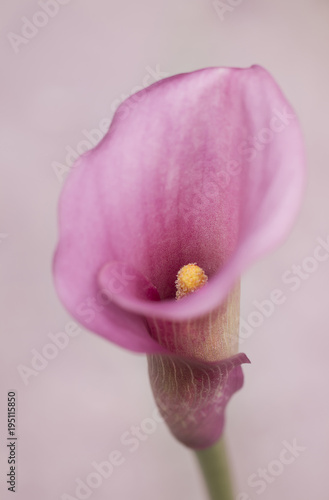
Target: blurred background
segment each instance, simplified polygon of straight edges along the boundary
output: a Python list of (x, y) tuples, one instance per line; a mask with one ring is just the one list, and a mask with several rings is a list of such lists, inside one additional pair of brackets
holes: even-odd
[[(132, 447), (121, 443), (146, 419), (153, 418), (154, 404), (149, 386), (145, 356), (131, 354), (86, 331), (76, 332), (62, 349), (49, 347), (58, 333), (66, 331), (71, 320), (57, 298), (52, 281), (51, 264), (57, 237), (57, 204), (62, 185), (75, 157), (96, 143), (104, 133), (118, 104), (127, 96), (165, 76), (209, 66), (248, 66), (257, 62), (271, 72), (298, 113), (304, 133), (308, 159), (308, 186), (302, 210), (292, 233), (280, 248), (249, 269), (242, 278), (242, 319), (250, 326), (241, 347), (253, 364), (244, 367), (245, 386), (230, 402), (227, 413), (226, 436), (236, 481), (236, 500), (328, 499), (326, 466), (329, 454), (328, 413), (328, 286), (329, 278), (328, 165), (329, 155), (328, 122), (329, 110), (328, 87), (329, 2), (325, 0), (223, 0), (145, 0), (135, 1), (81, 0), (1, 0), (0, 156), (1, 160), (0, 233), (1, 291), (0, 498), (13, 498), (7, 490), (7, 391), (16, 391), (17, 419), (17, 500), (130, 499), (173, 498), (206, 499), (206, 492), (193, 454), (174, 440), (164, 425), (159, 422)], [(116, 450), (121, 451), (121, 466), (114, 466), (112, 473), (98, 485), (94, 468)], [(280, 289), (286, 299), (267, 316), (253, 314), (275, 289)], [(289, 464), (282, 462), (283, 450), (291, 448)], [(92, 490), (81, 486), (88, 476), (94, 483)], [(322, 245), (321, 260), (316, 258), (319, 241)], [(47, 352), (48, 361), (41, 362), (41, 352)]]

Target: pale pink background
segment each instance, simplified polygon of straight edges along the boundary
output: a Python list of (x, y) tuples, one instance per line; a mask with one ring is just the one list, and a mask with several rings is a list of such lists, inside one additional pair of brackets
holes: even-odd
[[(85, 478), (92, 470), (91, 462), (105, 460), (111, 451), (122, 448), (120, 435), (152, 414), (154, 406), (148, 383), (145, 358), (124, 351), (86, 331), (73, 340), (38, 376), (30, 378), (28, 386), (24, 385), (16, 369), (19, 364), (30, 365), (33, 347), (40, 351), (49, 340), (47, 334), (61, 331), (70, 319), (58, 300), (52, 283), (51, 262), (56, 240), (56, 208), (61, 186), (51, 166), (54, 161), (64, 163), (66, 146), (75, 147), (84, 137), (82, 131), (98, 127), (102, 118), (111, 117), (111, 103), (142, 83), (149, 67), (173, 74), (213, 65), (244, 66), (258, 62), (272, 72), (297, 111), (305, 134), (309, 168), (308, 188), (301, 213), (293, 232), (282, 247), (250, 269), (243, 277), (242, 300), (242, 318), (254, 310), (253, 300), (265, 300), (275, 287), (284, 290), (288, 299), (244, 343), (241, 349), (250, 357), (253, 365), (245, 367), (245, 388), (230, 402), (226, 432), (237, 481), (237, 492), (247, 492), (252, 499), (272, 500), (296, 498), (303, 500), (328, 498), (328, 466), (329, 446), (328, 423), (328, 301), (329, 261), (322, 262), (295, 293), (281, 279), (282, 274), (312, 254), (318, 237), (326, 238), (329, 233), (328, 213), (329, 153), (328, 126), (329, 109), (328, 88), (329, 2), (325, 0), (245, 0), (221, 21), (209, 0), (144, 0), (140, 1), (74, 0), (60, 7), (56, 16), (15, 54), (7, 36), (10, 31), (20, 34), (23, 15), (31, 19), (40, 8), (35, 0), (1, 0), (1, 118), (0, 131), (2, 179), (0, 235), (1, 269), (1, 356), (0, 427), (1, 449), (0, 463), (1, 499), (15, 498), (6, 491), (7, 453), (5, 446), (7, 390), (17, 390), (18, 418), (18, 461), (17, 500), (59, 500), (64, 492), (74, 495), (76, 477)], [(125, 463), (92, 494), (91, 499), (206, 499), (204, 487), (192, 454), (172, 439), (163, 423), (133, 455), (124, 449)], [(261, 496), (247, 485), (248, 477), (280, 456), (283, 441), (295, 440), (307, 449), (273, 481)]]

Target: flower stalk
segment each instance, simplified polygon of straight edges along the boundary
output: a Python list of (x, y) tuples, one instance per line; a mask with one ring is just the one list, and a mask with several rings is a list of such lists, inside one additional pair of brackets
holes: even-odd
[(196, 453), (197, 458), (200, 465), (209, 494), (210, 500), (234, 500), (234, 493), (231, 478), (229, 465), (227, 457), (224, 439), (222, 438), (211, 447), (201, 450), (197, 450)]

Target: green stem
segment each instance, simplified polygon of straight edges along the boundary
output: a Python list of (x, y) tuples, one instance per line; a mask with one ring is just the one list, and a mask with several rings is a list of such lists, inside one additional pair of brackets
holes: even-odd
[(229, 466), (227, 460), (224, 441), (222, 437), (214, 446), (201, 450), (195, 451), (201, 467), (211, 500), (234, 500), (233, 488), (231, 482)]

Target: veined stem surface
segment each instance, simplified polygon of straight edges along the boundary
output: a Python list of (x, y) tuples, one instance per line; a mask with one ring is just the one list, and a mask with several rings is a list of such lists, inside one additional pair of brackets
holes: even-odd
[(234, 500), (234, 494), (231, 481), (229, 465), (227, 459), (224, 441), (222, 437), (215, 445), (203, 450), (197, 450), (196, 454), (202, 470), (211, 500)]

